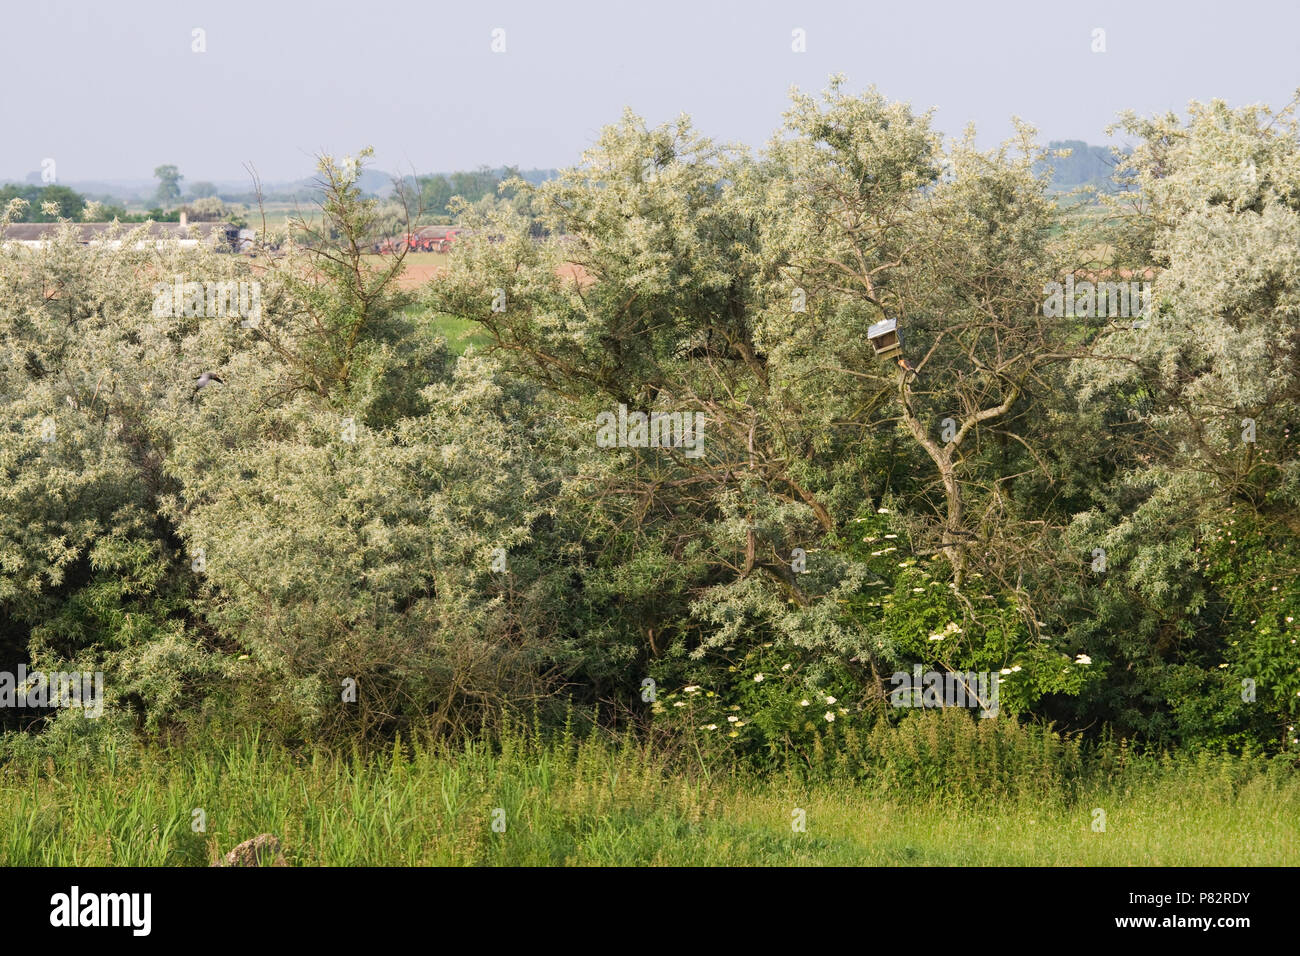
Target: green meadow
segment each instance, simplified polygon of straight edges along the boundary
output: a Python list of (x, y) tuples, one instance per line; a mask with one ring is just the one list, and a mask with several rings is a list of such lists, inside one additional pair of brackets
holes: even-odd
[[(994, 765), (984, 781), (956, 780), (942, 770), (956, 736), (936, 723), (919, 735), (899, 730), (888, 741), (900, 751), (856, 764), (847, 741), (837, 756), (764, 770), (662, 751), (630, 737), (539, 738), (509, 732), (495, 745), (402, 743), (379, 753), (299, 753), (250, 738), (228, 747), (127, 750), (111, 743), (95, 754), (93, 770), (78, 761), (13, 755), (5, 766), (0, 794), (0, 861), (13, 866), (206, 866), (246, 839), (265, 832), (279, 836), (290, 866), (671, 865), (1290, 866), (1300, 862), (1300, 779), (1279, 761), (1238, 755), (1161, 756), (1078, 750), (1050, 733), (1022, 727), (977, 741), (971, 757)], [(928, 733), (940, 748), (914, 747)]]

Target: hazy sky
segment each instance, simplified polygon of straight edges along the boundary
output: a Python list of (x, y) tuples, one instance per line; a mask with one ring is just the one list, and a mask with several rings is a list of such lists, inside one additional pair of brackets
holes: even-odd
[[(544, 168), (569, 164), (628, 105), (655, 123), (687, 111), (703, 133), (759, 146), (778, 127), (790, 85), (820, 91), (832, 72), (845, 72), (854, 90), (874, 83), (887, 95), (922, 108), (938, 105), (937, 124), (951, 134), (974, 120), (986, 145), (1007, 134), (1012, 114), (1036, 123), (1044, 139), (1078, 138), (1098, 143), (1117, 110), (1182, 111), (1190, 98), (1284, 104), (1300, 85), (1300, 4), (1294, 0), (1037, 2), (725, 2), (666, 0), (634, 4), (565, 1), (360, 3), (223, 0), (38, 0), (5, 4), (0, 119), (0, 180), (20, 179), (54, 157), (59, 181), (149, 178), (156, 164), (176, 163), (189, 181), (243, 179), (242, 164), (251, 160), (269, 182), (310, 175), (314, 152), (376, 146), (378, 169), (422, 172), (505, 164)], [(1092, 53), (1094, 27), (1105, 29), (1106, 53)], [(791, 51), (794, 29), (806, 30), (806, 53)], [(205, 30), (206, 53), (192, 53), (194, 28)], [(505, 53), (491, 51), (495, 28), (505, 30)]]

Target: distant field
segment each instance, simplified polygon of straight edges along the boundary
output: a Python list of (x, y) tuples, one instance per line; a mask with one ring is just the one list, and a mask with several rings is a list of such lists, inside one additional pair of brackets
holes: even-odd
[[(407, 253), (403, 263), (403, 273), (397, 282), (401, 288), (409, 290), (418, 289), (447, 268), (449, 254), (430, 252)], [(491, 339), (472, 321), (445, 316), (440, 316), (433, 319), (446, 337), (453, 352), (460, 354), (470, 345), (483, 347), (491, 343)], [(560, 275), (588, 284), (591, 280), (580, 265), (567, 264), (559, 269)], [(391, 261), (389, 256), (372, 255), (364, 257), (367, 264), (379, 269)], [(418, 306), (407, 311), (414, 315), (424, 311)], [(254, 272), (259, 271), (259, 265), (255, 260), (252, 266)]]
[[(446, 338), (451, 351), (456, 354), (462, 354), (468, 346), (473, 345), (480, 348), (490, 344), (491, 340), (473, 321), (445, 316), (431, 316), (431, 319)], [(446, 268), (448, 254), (428, 252), (408, 253), (404, 261), (404, 272), (398, 283), (403, 289), (415, 289), (424, 284)], [(382, 265), (388, 257), (372, 256), (366, 259), (376, 265)], [(414, 306), (407, 310), (409, 314), (418, 316), (425, 311), (421, 306)]]
[[(451, 351), (458, 355), (463, 353), (469, 345), (481, 348), (491, 344), (491, 338), (483, 332), (477, 324), (472, 321), (445, 316), (431, 316), (430, 319), (445, 338)], [(410, 308), (407, 313), (418, 317), (425, 312), (419, 306)]]
[[(265, 211), (265, 227), (263, 220), (263, 211), (254, 206), (245, 206), (243, 214), (249, 228), (262, 232), (264, 228), (269, 232), (283, 230), (291, 216), (300, 215), (310, 218), (319, 212), (309, 205), (296, 205), (284, 203), (267, 204)], [(125, 209), (129, 215), (149, 215), (153, 205), (137, 203), (126, 203)]]
[(290, 204), (268, 204), (264, 210), (259, 210), (255, 207), (249, 209), (246, 215), (249, 227), (261, 231), (263, 227), (262, 215), (264, 211), (266, 228), (271, 231), (284, 229), (290, 217), (300, 215), (310, 219), (315, 211), (310, 206), (297, 206)]
[[(407, 253), (404, 262), (404, 272), (399, 283), (402, 288), (412, 289), (422, 285), (441, 271), (445, 270), (448, 259), (448, 254), (432, 252)], [(377, 265), (383, 265), (390, 257), (380, 256), (371, 256), (366, 259)]]

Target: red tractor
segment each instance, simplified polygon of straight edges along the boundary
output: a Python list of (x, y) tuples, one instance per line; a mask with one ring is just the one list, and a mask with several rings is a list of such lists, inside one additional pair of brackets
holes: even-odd
[(458, 228), (446, 226), (426, 226), (406, 235), (405, 240), (407, 251), (447, 252), (451, 247), (460, 231)]

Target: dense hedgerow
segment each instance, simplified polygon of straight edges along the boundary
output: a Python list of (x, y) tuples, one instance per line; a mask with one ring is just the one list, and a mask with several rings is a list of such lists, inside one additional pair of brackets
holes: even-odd
[[(820, 765), (917, 784), (901, 753), (924, 752), (918, 768), (965, 760), (1034, 722), (1170, 745), (1293, 752), (1300, 693), (1300, 455), (1300, 151), (1294, 114), (1196, 104), (1187, 119), (1124, 120), (1141, 144), (1123, 161), (1109, 216), (1073, 220), (1051, 198), (1030, 129), (993, 151), (941, 140), (928, 119), (874, 92), (851, 97), (837, 80), (822, 100), (797, 95), (780, 133), (759, 156), (718, 146), (685, 121), (653, 129), (629, 113), (574, 168), (543, 184), (509, 183), (510, 201), (459, 207), (469, 227), (445, 274), (415, 295), (398, 288), (400, 259), (364, 255), (390, 217), (357, 190), (358, 165), (322, 159), (320, 217), (253, 259), (138, 240), (82, 247), (69, 230), (43, 250), (3, 244), (3, 226), (23, 211), (12, 203), (0, 225), (0, 669), (103, 671), (108, 698), (103, 729), (84, 729), (81, 714), (5, 708), (5, 729), (41, 730), (76, 747), (131, 734), (212, 739), (255, 724), (288, 744), (481, 731), (521, 706), (554, 723), (570, 699), (581, 711), (760, 765)], [(916, 719), (886, 702), (892, 673), (914, 669), (997, 674), (1002, 710), (995, 722), (954, 715), (952, 751), (927, 750)], [(1045, 315), (1045, 288), (1067, 277), (1151, 276), (1153, 309), (1142, 321), (1097, 314)], [(619, 411), (700, 416), (700, 447), (599, 447), (596, 421)], [(156, 314), (157, 289), (176, 281), (260, 283), (260, 315)], [(866, 330), (885, 315), (899, 320), (907, 368), (875, 355)], [(456, 355), (438, 330), (469, 323), (491, 344)], [(1002, 787), (1038, 768), (980, 763)], [(1069, 787), (1073, 735), (1049, 761)], [(885, 738), (903, 749), (881, 765)], [(222, 382), (195, 390), (202, 371)]]

